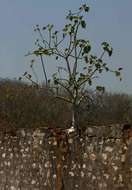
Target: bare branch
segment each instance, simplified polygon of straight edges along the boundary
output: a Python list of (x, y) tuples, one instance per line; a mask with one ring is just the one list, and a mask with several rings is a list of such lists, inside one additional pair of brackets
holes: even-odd
[(48, 81), (46, 72), (44, 63), (42, 55), (40, 55), (41, 62), (42, 66), (45, 79), (46, 84), (46, 88), (48, 85)]
[(73, 69), (73, 73), (74, 77), (77, 69), (78, 58), (77, 53), (77, 44), (76, 43), (77, 35), (80, 23), (78, 23), (76, 27), (76, 30), (74, 36), (74, 41), (75, 47), (74, 48), (75, 52), (74, 53), (75, 57), (75, 61)]
[(70, 100), (60, 96), (58, 96), (54, 97), (64, 101), (69, 103), (72, 104), (72, 100), (71, 102)]
[(65, 90), (66, 88), (66, 91), (70, 94), (72, 98), (74, 97), (71, 90), (70, 91), (69, 87), (67, 87), (62, 83), (59, 81), (57, 81), (59, 85), (63, 87)]
[(40, 85), (38, 83), (33, 80), (29, 77), (25, 75), (23, 75), (25, 78), (31, 82), (33, 82), (31, 83), (38, 87)]

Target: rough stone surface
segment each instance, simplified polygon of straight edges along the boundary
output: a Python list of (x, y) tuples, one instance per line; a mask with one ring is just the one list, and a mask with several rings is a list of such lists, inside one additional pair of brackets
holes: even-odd
[(68, 136), (63, 133), (51, 132), (41, 129), (20, 129), (16, 131), (16, 135), (12, 135), (10, 132), (6, 133), (3, 131), (0, 132), (0, 190), (55, 190), (55, 184), (58, 177), (58, 172), (61, 167), (61, 182), (65, 188), (65, 190), (80, 190), (84, 189), (89, 190), (132, 190), (132, 138), (130, 137), (126, 140), (123, 138), (122, 129), (120, 125), (108, 126), (110, 127), (102, 126), (92, 127), (87, 129), (82, 137), (79, 137), (74, 134)]

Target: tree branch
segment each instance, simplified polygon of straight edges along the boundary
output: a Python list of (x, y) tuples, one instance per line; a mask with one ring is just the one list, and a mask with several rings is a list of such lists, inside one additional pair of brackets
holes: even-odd
[(60, 96), (58, 96), (54, 97), (60, 99), (64, 101), (72, 104), (72, 100), (71, 102), (70, 100)]
[(45, 77), (46, 87), (48, 86), (48, 81), (46, 72), (45, 67), (43, 60), (43, 58), (41, 54), (40, 57), (43, 70), (44, 76)]

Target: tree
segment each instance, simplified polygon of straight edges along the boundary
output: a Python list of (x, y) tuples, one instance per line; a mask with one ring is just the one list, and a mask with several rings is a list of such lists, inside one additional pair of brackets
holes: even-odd
[[(104, 56), (106, 53), (109, 57), (112, 55), (113, 49), (106, 41), (101, 44), (102, 48), (102, 54), (98, 57), (92, 54), (91, 49), (90, 41), (81, 37), (82, 31), (86, 29), (86, 21), (85, 17), (86, 13), (88, 13), (90, 8), (84, 3), (77, 12), (68, 11), (70, 12), (66, 17), (67, 22), (62, 30), (58, 31), (55, 30), (53, 25), (48, 24), (48, 25), (41, 28), (39, 25), (36, 25), (34, 31), (38, 33), (39, 36), (35, 43), (35, 49), (27, 55), (34, 55), (40, 58), (44, 75), (46, 87), (48, 87), (54, 93), (55, 97), (66, 102), (71, 105), (72, 115), (71, 119), (73, 129), (78, 128), (78, 109), (82, 102), (89, 97), (86, 98), (85, 93), (86, 88), (93, 85), (93, 82), (97, 77), (102, 76), (102, 71), (110, 72), (114, 73), (117, 77), (120, 77), (120, 72), (123, 68), (119, 68), (116, 70), (111, 69), (108, 64), (103, 61)], [(58, 69), (53, 75), (52, 80), (48, 79), (45, 67), (44, 60), (45, 55), (49, 57), (54, 56), (56, 60), (62, 64)], [(37, 85), (38, 83), (33, 80), (31, 75), (26, 72), (23, 76), (30, 80), (33, 84)], [(96, 90), (101, 91), (101, 92), (105, 90), (105, 86), (96, 86)], [(57, 90), (61, 87), (68, 95), (63, 95)], [(34, 61), (32, 61), (31, 67), (33, 71), (33, 65)], [(36, 77), (35, 72), (34, 73)]]

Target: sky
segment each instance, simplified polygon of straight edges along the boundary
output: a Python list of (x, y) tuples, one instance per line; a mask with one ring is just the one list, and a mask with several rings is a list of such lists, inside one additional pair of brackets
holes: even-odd
[[(80, 0), (0, 0), (0, 78), (10, 78), (12, 79), (17, 78), (22, 75), (23, 72), (29, 69), (29, 58), (24, 56), (28, 51), (33, 49), (36, 36), (33, 31), (33, 27), (37, 24), (43, 26), (49, 23), (54, 24), (58, 30), (60, 28), (65, 24), (65, 17), (69, 10), (75, 10), (83, 3), (87, 3), (90, 7), (90, 11), (87, 18), (88, 27), (87, 28), (87, 33), (84, 34), (86, 38), (90, 39), (94, 52), (99, 53), (100, 51), (100, 44), (104, 41), (108, 41), (112, 46), (114, 50), (112, 58), (107, 59), (107, 62), (112, 66), (116, 68), (119, 67), (123, 67), (123, 73), (122, 71), (123, 78), (122, 82), (118, 81), (115, 76), (109, 74), (99, 78), (100, 85), (105, 85), (107, 91), (116, 92), (120, 92), (132, 94), (131, 74), (132, 72), (132, 23), (132, 10), (131, 12), (132, 4), (132, 0), (84, 0), (86, 1)], [(54, 72), (55, 68), (54, 64), (54, 60), (51, 60), (51, 63), (46, 65), (46, 69), (50, 72)], [(41, 69), (38, 69), (38, 73), (39, 71), (41, 77)]]

